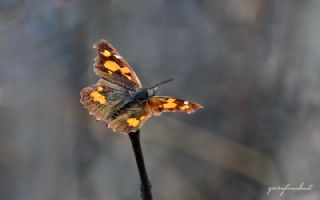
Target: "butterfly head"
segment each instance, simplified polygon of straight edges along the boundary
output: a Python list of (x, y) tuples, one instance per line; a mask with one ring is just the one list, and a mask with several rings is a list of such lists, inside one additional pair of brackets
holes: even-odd
[(153, 88), (148, 88), (147, 90), (148, 94), (148, 98), (149, 97), (155, 96), (156, 93), (159, 88), (160, 87), (151, 87)]
[(167, 83), (174, 80), (173, 78), (170, 78), (166, 79), (158, 83), (151, 87), (147, 88), (149, 98), (150, 97), (155, 96), (156, 93), (159, 88), (159, 86)]
[(151, 97), (155, 96), (156, 93), (159, 88), (159, 86), (169, 82), (173, 80), (174, 79), (171, 78), (167, 79), (151, 87), (147, 88), (139, 89), (137, 93), (135, 95), (135, 100), (139, 101), (143, 101)]

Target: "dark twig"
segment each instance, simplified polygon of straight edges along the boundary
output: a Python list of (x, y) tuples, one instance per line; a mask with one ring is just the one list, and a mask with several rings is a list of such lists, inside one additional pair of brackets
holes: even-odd
[(151, 185), (151, 184), (149, 181), (147, 173), (144, 162), (143, 154), (141, 149), (140, 140), (140, 130), (136, 131), (138, 132), (133, 132), (129, 133), (129, 135), (133, 148), (135, 156), (138, 169), (140, 177), (141, 183), (141, 196), (143, 200), (152, 200)]

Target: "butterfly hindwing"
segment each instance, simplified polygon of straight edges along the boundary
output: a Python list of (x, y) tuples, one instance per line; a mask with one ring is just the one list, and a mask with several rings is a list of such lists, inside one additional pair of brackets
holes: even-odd
[(108, 127), (113, 129), (113, 131), (124, 133), (135, 132), (143, 125), (145, 121), (147, 121), (152, 115), (152, 113), (148, 104), (145, 100), (144, 102), (137, 104), (132, 105), (124, 110), (126, 111), (122, 113), (113, 120), (108, 123)]
[(135, 73), (130, 66), (120, 54), (116, 50), (110, 43), (105, 40), (101, 40), (97, 43), (93, 47), (97, 49), (98, 54), (95, 60), (94, 69), (95, 73), (100, 77), (111, 82), (119, 85), (126, 89), (133, 90), (136, 88), (142, 88), (140, 81)]
[(159, 115), (163, 112), (184, 112), (191, 113), (195, 111), (200, 108), (203, 108), (203, 106), (197, 103), (192, 102), (181, 99), (173, 98), (174, 97), (158, 96), (154, 96), (147, 100), (153, 115)]
[(81, 103), (89, 110), (90, 114), (94, 115), (97, 120), (102, 120), (108, 123), (112, 118), (115, 112), (120, 109), (123, 105), (127, 103), (130, 98), (130, 93), (125, 89), (117, 85), (107, 81), (101, 78), (96, 84), (89, 86), (85, 88), (80, 92), (81, 98)]

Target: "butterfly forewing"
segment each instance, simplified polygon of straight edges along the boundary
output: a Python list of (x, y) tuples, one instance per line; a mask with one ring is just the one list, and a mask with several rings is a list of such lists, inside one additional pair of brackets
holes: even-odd
[(197, 103), (192, 102), (181, 99), (173, 98), (174, 97), (159, 96), (155, 96), (148, 99), (148, 103), (150, 107), (150, 108), (154, 115), (159, 115), (163, 112), (182, 112), (191, 113), (197, 110), (198, 109), (203, 108), (203, 106)]
[(97, 43), (93, 47), (97, 49), (98, 54), (95, 60), (94, 69), (95, 73), (100, 77), (111, 82), (119, 85), (126, 89), (133, 90), (136, 88), (142, 88), (140, 81), (135, 73), (130, 66), (120, 54), (116, 50), (110, 43), (105, 40), (101, 40)]

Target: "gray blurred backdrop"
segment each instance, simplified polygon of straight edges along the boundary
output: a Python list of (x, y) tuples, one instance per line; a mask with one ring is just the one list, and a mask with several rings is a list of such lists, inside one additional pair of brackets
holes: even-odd
[[(145, 86), (149, 86), (165, 78), (174, 77), (175, 81), (162, 87), (158, 94), (175, 96), (202, 103), (205, 108), (191, 115), (179, 113), (169, 113), (149, 120), (142, 129), (142, 144), (155, 198), (159, 200), (170, 199), (198, 200), (205, 199), (277, 199), (316, 200), (320, 198), (319, 186), (320, 182), (320, 86), (320, 0), (190, 0), (94, 0), (90, 1), (80, 0), (0, 0), (0, 200), (124, 200), (139, 199), (139, 179), (129, 139), (124, 135), (114, 133), (102, 123), (98, 123), (79, 102), (79, 93), (82, 88), (99, 80), (91, 70), (96, 51), (91, 46), (102, 38), (109, 40), (133, 67)], [(303, 182), (305, 186), (314, 185), (311, 191), (287, 191), (281, 197), (278, 190), (266, 195), (269, 187), (289, 184), (293, 187), (299, 187)]]

